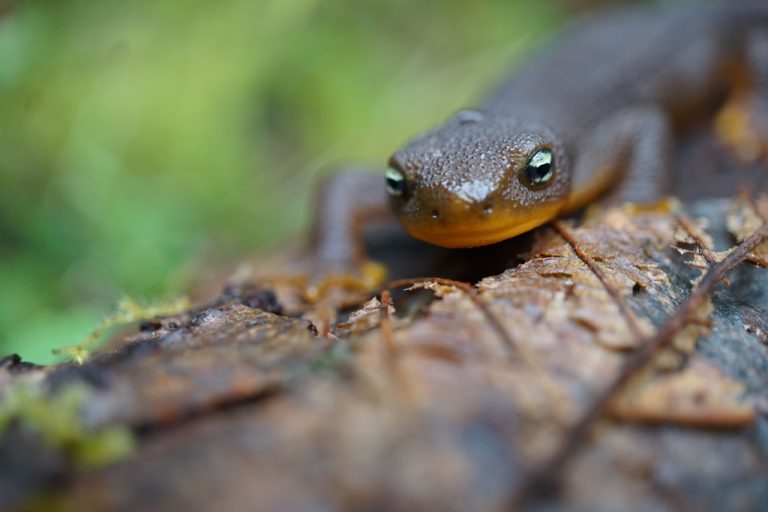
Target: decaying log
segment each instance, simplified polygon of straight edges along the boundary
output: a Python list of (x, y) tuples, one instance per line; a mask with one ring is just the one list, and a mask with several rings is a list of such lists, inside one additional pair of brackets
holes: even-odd
[[(443, 279), (414, 280), (411, 291), (402, 292), (404, 281), (339, 317), (325, 336), (301, 315), (299, 291), (286, 284), (270, 290), (245, 271), (210, 305), (147, 321), (83, 363), (38, 367), (9, 356), (0, 363), (0, 394), (15, 398), (17, 406), (0, 414), (0, 508), (29, 507), (62, 510), (553, 510), (755, 510), (768, 503), (768, 425), (765, 412), (768, 383), (768, 272), (759, 263), (765, 259), (767, 199), (741, 195), (737, 200), (695, 201), (681, 210), (661, 206), (647, 211), (617, 209), (592, 212), (583, 222), (565, 221), (537, 230), (521, 262), (471, 285)], [(89, 436), (116, 429), (133, 437), (133, 449), (112, 460), (86, 457), (89, 439), (47, 434), (51, 428), (19, 403), (34, 402), (39, 409), (64, 407), (54, 399), (76, 386), (83, 393), (70, 418)]]

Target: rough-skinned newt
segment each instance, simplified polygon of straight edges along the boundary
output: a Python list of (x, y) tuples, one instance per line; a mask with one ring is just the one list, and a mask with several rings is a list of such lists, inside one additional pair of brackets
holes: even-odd
[(515, 236), (582, 207), (611, 190), (614, 199), (645, 203), (660, 199), (667, 189), (670, 153), (675, 135), (707, 114), (732, 91), (749, 90), (751, 127), (764, 142), (768, 137), (768, 1), (735, 1), (728, 3), (670, 8), (626, 8), (607, 11), (574, 23), (507, 78), (476, 109), (459, 111), (442, 125), (414, 139), (392, 155), (385, 174), (341, 173), (330, 176), (322, 187), (314, 231), (315, 254), (323, 261), (347, 267), (364, 257), (359, 244), (361, 223), (372, 216), (392, 211), (411, 236), (445, 247), (471, 247), (495, 243)]

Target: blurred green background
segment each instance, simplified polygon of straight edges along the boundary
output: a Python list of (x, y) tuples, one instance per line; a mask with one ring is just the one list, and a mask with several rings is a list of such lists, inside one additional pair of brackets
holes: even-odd
[(201, 269), (232, 261), (296, 235), (307, 226), (312, 186), (318, 174), (341, 162), (383, 163), (399, 144), (481, 95), (506, 66), (531, 48), (567, 15), (563, 3), (515, 1), (411, 0), (222, 0), (44, 1), (4, 3), (5, 16), (0, 19), (0, 355), (14, 351), (35, 362), (52, 362), (51, 348), (77, 343), (125, 296), (151, 301), (185, 292)]

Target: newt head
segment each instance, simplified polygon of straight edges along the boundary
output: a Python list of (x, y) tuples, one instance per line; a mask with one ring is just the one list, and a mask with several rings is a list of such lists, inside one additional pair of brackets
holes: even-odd
[(565, 208), (570, 190), (570, 175), (564, 148), (549, 129), (471, 110), (458, 112), (444, 125), (412, 141), (391, 157), (385, 178), (392, 208), (401, 224), (413, 237), (444, 247), (473, 247), (495, 243), (528, 231), (554, 218)]

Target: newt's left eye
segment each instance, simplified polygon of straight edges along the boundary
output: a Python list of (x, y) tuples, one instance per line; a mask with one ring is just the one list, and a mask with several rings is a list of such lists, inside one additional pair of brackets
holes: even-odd
[(552, 151), (547, 148), (541, 148), (531, 158), (519, 177), (525, 186), (533, 190), (538, 190), (547, 186), (552, 180), (555, 171)]
[(401, 196), (405, 194), (406, 188), (406, 180), (402, 173), (394, 167), (391, 166), (387, 168), (385, 175), (385, 180), (388, 193), (394, 196)]

